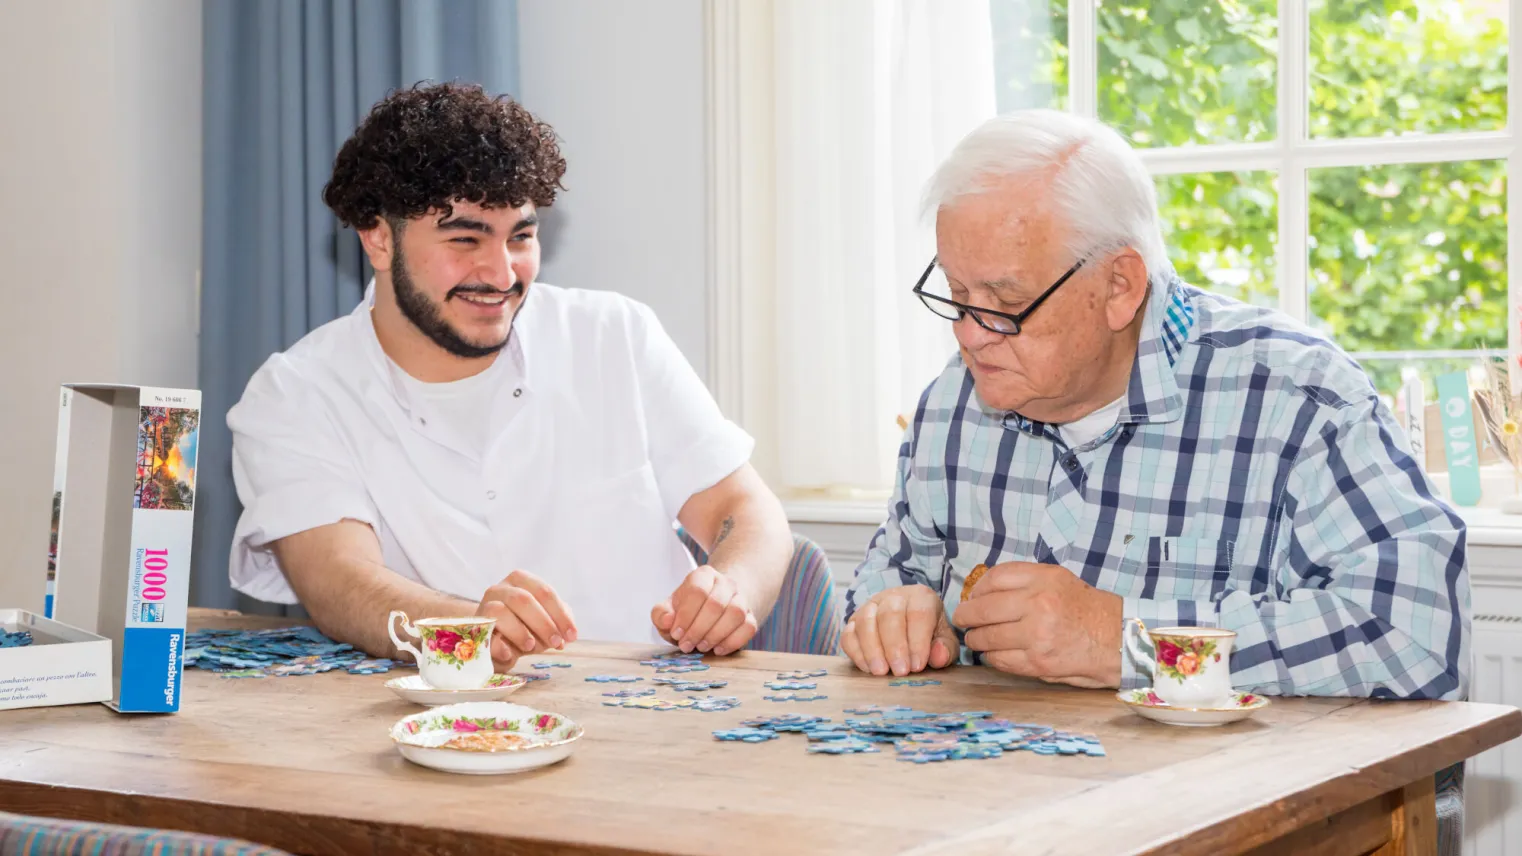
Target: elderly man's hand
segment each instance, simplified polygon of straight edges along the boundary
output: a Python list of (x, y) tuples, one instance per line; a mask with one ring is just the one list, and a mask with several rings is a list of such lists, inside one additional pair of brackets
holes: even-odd
[(843, 631), (841, 642), (843, 650), (858, 668), (879, 676), (886, 675), (890, 669), (899, 676), (923, 671), (926, 667), (943, 668), (956, 661), (960, 648), (956, 633), (947, 620), (940, 595), (929, 587), (916, 584), (889, 589), (879, 593), (857, 609)]
[(1085, 687), (1118, 687), (1121, 675), (1122, 597), (1089, 586), (1069, 570), (1057, 565), (1011, 562), (990, 567), (953, 615), (954, 624), (967, 630), (964, 639), (969, 648), (983, 652), (982, 662), (1004, 672)]

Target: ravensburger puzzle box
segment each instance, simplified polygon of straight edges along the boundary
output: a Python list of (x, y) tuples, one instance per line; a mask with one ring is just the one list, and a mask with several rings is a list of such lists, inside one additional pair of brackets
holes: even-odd
[(45, 609), (46, 617), (111, 640), (113, 693), (107, 704), (122, 712), (172, 712), (178, 710), (183, 667), (200, 409), (200, 391), (116, 385), (65, 384), (61, 391), (54, 489), (54, 545), (49, 564)]

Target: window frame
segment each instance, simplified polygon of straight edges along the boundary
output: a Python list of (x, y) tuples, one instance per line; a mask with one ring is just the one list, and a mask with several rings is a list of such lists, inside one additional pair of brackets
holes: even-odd
[[(1508, 287), (1507, 336), (1508, 366), (1514, 393), (1522, 393), (1522, 368), (1517, 357), (1522, 348), (1518, 303), (1522, 288), (1522, 257), (1516, 213), (1522, 213), (1522, 185), (1513, 169), (1522, 165), (1522, 134), (1517, 133), (1518, 117), (1522, 117), (1522, 24), (1522, 0), (1508, 0), (1508, 64), (1507, 125), (1504, 130), (1416, 134), (1373, 138), (1313, 139), (1308, 134), (1308, 85), (1310, 13), (1308, 0), (1278, 0), (1277, 136), (1275, 141), (1135, 149), (1154, 176), (1269, 170), (1278, 176), (1277, 308), (1299, 321), (1309, 324), (1309, 170), (1318, 169), (1489, 160), (1507, 161), (1507, 259)], [(1097, 119), (1098, 85), (1097, 0), (1068, 0), (1068, 111)]]
[[(751, 462), (772, 483), (779, 483), (778, 424), (791, 414), (777, 386), (776, 350), (788, 346), (788, 331), (778, 326), (775, 290), (776, 185), (786, 166), (780, 157), (791, 141), (778, 139), (775, 83), (785, 60), (776, 50), (774, 23), (785, 0), (704, 0), (707, 209), (708, 217), (706, 286), (708, 350), (705, 378), (723, 413), (746, 429), (758, 441)], [(1308, 175), (1310, 169), (1497, 159), (1522, 166), (1522, 61), (1522, 0), (1508, 0), (1508, 127), (1504, 130), (1357, 139), (1310, 140), (1308, 133), (1309, 6), (1307, 0), (1278, 0), (1277, 138), (1271, 142), (1137, 149), (1144, 163), (1158, 176), (1224, 171), (1275, 170), (1279, 176), (1277, 270), (1278, 306), (1294, 319), (1309, 320)], [(1095, 118), (1098, 92), (1097, 0), (1067, 0), (1069, 28), (1068, 111)], [(834, 525), (880, 521), (882, 495), (878, 489), (844, 485), (821, 495), (784, 491), (790, 512)], [(1507, 343), (1513, 390), (1522, 395), (1518, 302), (1522, 291), (1522, 250), (1508, 253)], [(1510, 213), (1522, 214), (1522, 180), (1507, 181), (1508, 248), (1522, 241)]]

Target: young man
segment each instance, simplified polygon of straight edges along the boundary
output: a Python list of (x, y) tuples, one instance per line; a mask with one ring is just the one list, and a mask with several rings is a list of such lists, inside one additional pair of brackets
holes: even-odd
[[(379, 103), (339, 152), (323, 198), (344, 224), (357, 229), (376, 278), (355, 312), (317, 329), (260, 368), (227, 418), (234, 435), (234, 476), (244, 510), (232, 546), (230, 576), (236, 589), (267, 601), (303, 603), (323, 632), (375, 654), (391, 654), (386, 616), (396, 608), (414, 617), (480, 614), (497, 618), (493, 655), (502, 669), (521, 656), (583, 638), (676, 642), (682, 649), (727, 654), (744, 646), (772, 607), (792, 550), (791, 534), (780, 504), (748, 463), (753, 440), (726, 419), (647, 307), (613, 293), (562, 289), (534, 281), (540, 264), (537, 209), (553, 204), (565, 167), (552, 130), (507, 97), (491, 98), (478, 88), (447, 84), (398, 92)], [(676, 520), (712, 554), (708, 565), (696, 568), (674, 533)]]

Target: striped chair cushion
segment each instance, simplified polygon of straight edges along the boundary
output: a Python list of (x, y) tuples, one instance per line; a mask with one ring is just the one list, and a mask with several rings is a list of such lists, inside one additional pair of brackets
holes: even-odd
[[(747, 648), (775, 652), (827, 655), (838, 655), (845, 606), (836, 590), (827, 559), (823, 551), (806, 537), (794, 534), (794, 553), (771, 615), (763, 622)], [(707, 554), (687, 532), (679, 528), (676, 534), (699, 564), (707, 563)]]
[(1438, 772), (1435, 778), (1437, 829), (1437, 856), (1460, 856), (1463, 849), (1464, 795), (1463, 791), (1465, 764), (1461, 762)]
[(0, 856), (291, 856), (285, 852), (243, 841), (171, 830), (162, 830), (19, 815), (0, 812)]

